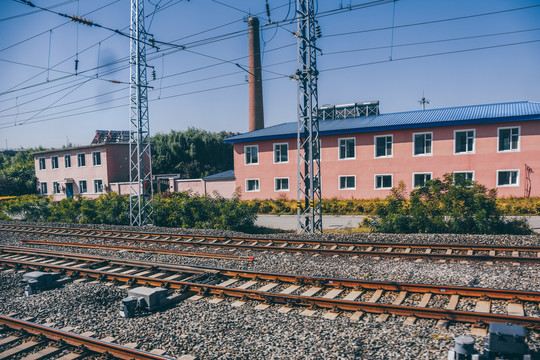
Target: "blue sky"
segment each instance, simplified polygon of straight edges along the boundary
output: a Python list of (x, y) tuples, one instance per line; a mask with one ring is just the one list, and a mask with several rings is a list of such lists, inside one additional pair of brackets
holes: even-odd
[[(418, 102), (424, 92), (432, 108), (527, 100), (540, 101), (539, 81), (540, 77), (540, 1), (520, 0), (398, 0), (395, 5), (391, 2), (365, 8), (357, 6), (369, 1), (319, 0), (318, 11), (322, 35), (318, 42), (323, 54), (318, 54), (319, 82), (319, 104), (341, 104), (362, 101), (379, 100), (381, 113), (417, 110), (421, 108)], [(287, 78), (297, 69), (295, 22), (283, 20), (293, 18), (295, 2), (287, 0), (269, 0), (270, 20), (279, 22), (279, 26), (269, 24), (263, 0), (242, 1), (238, 0), (153, 0), (145, 3), (146, 25), (157, 40), (186, 46), (186, 50), (178, 51), (164, 44), (159, 51), (148, 48), (148, 62), (156, 70), (156, 79), (149, 83), (155, 88), (149, 92), (150, 129), (153, 134), (195, 127), (212, 131), (246, 132), (248, 127), (248, 91), (245, 72), (234, 63), (247, 67), (247, 24), (243, 19), (250, 14), (260, 14), (262, 27), (264, 112), (266, 126), (296, 120), (297, 84)], [(11, 0), (3, 0), (0, 5), (0, 76), (0, 148), (16, 148), (40, 146), (59, 147), (69, 142), (79, 145), (89, 144), (96, 129), (129, 129), (129, 70), (128, 66), (129, 40), (108, 30), (74, 23), (65, 18)], [(34, 4), (62, 13), (77, 14), (109, 28), (128, 31), (130, 16), (130, 1), (124, 0), (35, 0)], [(78, 76), (74, 74), (74, 62), (77, 51), (79, 62)]]

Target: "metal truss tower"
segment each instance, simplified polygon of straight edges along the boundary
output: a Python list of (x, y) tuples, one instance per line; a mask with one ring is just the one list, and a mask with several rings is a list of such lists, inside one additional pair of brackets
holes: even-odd
[(131, 0), (131, 22), (130, 35), (131, 39), (130, 54), (130, 225), (141, 226), (152, 223), (153, 205), (153, 194), (150, 137), (148, 109), (148, 94), (146, 52), (147, 35), (144, 25), (144, 0)]
[(316, 51), (317, 26), (314, 11), (314, 0), (297, 0), (297, 12), (298, 24), (296, 36), (298, 40), (298, 68), (295, 78), (298, 82), (298, 129), (297, 133), (298, 165), (297, 210), (297, 233), (309, 233), (322, 232), (322, 214), (320, 168), (320, 142), (319, 138), (318, 105)]

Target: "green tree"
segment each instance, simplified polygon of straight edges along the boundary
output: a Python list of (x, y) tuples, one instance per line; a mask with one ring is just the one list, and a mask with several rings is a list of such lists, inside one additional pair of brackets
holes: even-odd
[(35, 175), (33, 153), (34, 152), (40, 149), (27, 149), (29, 150), (11, 151), (7, 151), (0, 154), (0, 196), (14, 196), (37, 193), (37, 180)]
[(185, 131), (172, 131), (167, 134), (158, 134), (152, 137), (151, 141), (152, 145), (152, 162), (154, 174), (166, 173), (179, 173), (182, 178), (197, 178), (228, 170), (233, 168), (233, 146), (224, 142), (225, 138), (235, 135), (234, 133), (222, 131), (218, 133), (212, 133), (207, 131), (194, 128), (190, 128)]

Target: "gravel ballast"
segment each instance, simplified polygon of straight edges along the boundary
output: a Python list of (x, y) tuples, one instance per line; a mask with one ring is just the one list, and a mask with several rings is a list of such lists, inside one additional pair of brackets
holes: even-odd
[[(324, 319), (320, 312), (311, 317), (300, 315), (300, 311), (294, 310), (286, 314), (279, 313), (277, 305), (263, 311), (254, 309), (255, 303), (249, 302), (241, 307), (232, 307), (229, 299), (215, 305), (204, 299), (195, 302), (184, 301), (168, 309), (132, 319), (121, 318), (116, 310), (120, 300), (127, 295), (127, 290), (99, 283), (71, 283), (60, 288), (25, 297), (19, 283), (22, 274), (0, 272), (0, 314), (16, 313), (18, 318), (33, 317), (37, 323), (55, 323), (55, 327), (73, 326), (80, 332), (93, 331), (97, 338), (108, 336), (116, 337), (118, 343), (137, 342), (142, 349), (163, 348), (173, 358), (187, 354), (206, 359), (444, 359), (456, 336), (470, 334), (470, 324), (451, 324), (446, 330), (436, 327), (436, 321), (419, 320), (413, 325), (404, 325), (404, 317), (392, 316), (385, 322), (375, 322), (377, 315), (366, 315), (357, 323), (342, 315), (333, 320)], [(254, 262), (199, 258), (94, 249), (24, 245), (41, 249), (201, 266), (244, 269), (282, 273), (389, 281), (431, 283), (445, 285), (472, 286), (540, 291), (540, 267), (536, 265), (513, 265), (509, 263), (497, 263), (489, 265), (482, 261), (470, 263), (403, 260), (321, 256), (302, 254), (238, 251), (223, 251), (227, 253), (256, 257)], [(325, 239), (379, 242), (460, 243), (515, 245), (539, 245), (538, 236), (434, 235), (324, 234)], [(151, 228), (151, 231), (236, 236), (244, 234), (215, 230), (196, 230)], [(19, 245), (19, 239), (31, 237), (0, 231), (0, 245)], [(538, 306), (525, 305), (526, 315), (539, 317)], [(84, 227), (120, 230), (137, 230), (137, 228), (84, 225)], [(530, 332), (530, 345), (535, 348), (540, 340), (539, 332)], [(476, 337), (478, 351), (483, 341), (483, 337)], [(278, 237), (298, 236), (279, 233)], [(396, 294), (386, 294), (390, 299)]]

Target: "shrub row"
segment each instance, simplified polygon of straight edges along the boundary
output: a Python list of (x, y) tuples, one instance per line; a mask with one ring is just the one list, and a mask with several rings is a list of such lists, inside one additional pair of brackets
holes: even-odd
[[(102, 195), (96, 199), (90, 200), (77, 196), (71, 199), (66, 199), (56, 202), (49, 198), (36, 195), (27, 195), (0, 202), (0, 219), (7, 220), (14, 218), (30, 221), (43, 222), (89, 223), (98, 224), (129, 225), (129, 196), (112, 193)], [(168, 227), (197, 228), (209, 228), (233, 230), (245, 230), (253, 226), (256, 218), (256, 211), (254, 207), (244, 202), (239, 201), (238, 197), (231, 200), (192, 195), (185, 193), (176, 193), (168, 195), (158, 195), (154, 197), (154, 225)]]
[[(375, 215), (377, 208), (387, 203), (387, 199), (374, 199), (346, 200), (333, 198), (331, 199), (323, 199), (322, 204), (323, 214), (334, 215)], [(503, 215), (510, 216), (540, 216), (540, 198), (521, 198), (511, 197), (509, 198), (497, 198), (496, 203), (497, 207)], [(255, 207), (258, 214), (289, 215), (296, 214), (296, 201), (281, 199), (274, 200), (245, 200), (249, 205)], [(410, 201), (407, 198), (406, 202)]]

